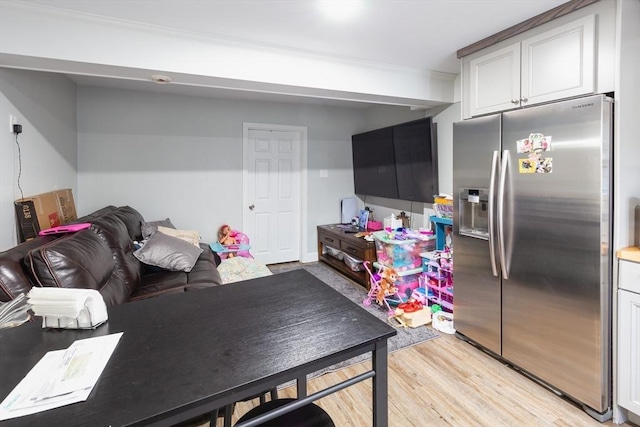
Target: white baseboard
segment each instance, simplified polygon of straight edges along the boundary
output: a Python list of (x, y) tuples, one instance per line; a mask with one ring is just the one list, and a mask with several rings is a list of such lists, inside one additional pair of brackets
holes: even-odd
[(319, 260), (318, 254), (316, 250), (315, 252), (310, 252), (304, 255), (303, 256), (301, 260), (302, 263), (315, 262)]

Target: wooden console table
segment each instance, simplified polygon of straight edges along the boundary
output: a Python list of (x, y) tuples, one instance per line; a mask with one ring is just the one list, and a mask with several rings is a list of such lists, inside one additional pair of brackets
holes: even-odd
[(338, 250), (352, 257), (372, 263), (377, 260), (375, 242), (370, 242), (360, 237), (355, 237), (354, 233), (345, 232), (337, 223), (330, 225), (322, 225), (317, 227), (318, 241), (318, 254), (319, 260), (327, 264), (351, 279), (364, 286), (369, 290), (370, 286), (369, 279), (365, 271), (353, 271), (345, 262), (334, 257), (326, 253), (325, 246)]

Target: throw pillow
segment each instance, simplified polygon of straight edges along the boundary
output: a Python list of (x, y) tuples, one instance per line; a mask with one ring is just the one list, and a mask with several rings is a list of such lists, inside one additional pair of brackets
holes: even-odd
[(143, 239), (146, 239), (156, 232), (158, 226), (161, 226), (174, 229), (176, 228), (171, 222), (170, 218), (165, 218), (167, 219), (148, 222), (143, 222), (141, 227), (142, 235)]
[(134, 256), (143, 263), (159, 267), (168, 270), (190, 272), (203, 250), (181, 239), (167, 235), (161, 232), (156, 232), (149, 238), (144, 246), (134, 252)]
[(157, 230), (167, 235), (181, 239), (190, 243), (198, 247), (200, 242), (200, 235), (198, 231), (194, 230), (179, 230), (162, 226), (158, 226)]

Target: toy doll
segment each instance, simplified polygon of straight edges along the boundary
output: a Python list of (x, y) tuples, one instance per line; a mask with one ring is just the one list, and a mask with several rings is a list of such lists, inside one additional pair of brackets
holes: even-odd
[[(237, 241), (235, 237), (235, 234), (228, 225), (225, 224), (220, 227), (218, 231), (218, 242), (224, 246), (228, 246), (237, 244)], [(228, 257), (232, 257), (236, 255), (232, 252), (228, 254)]]

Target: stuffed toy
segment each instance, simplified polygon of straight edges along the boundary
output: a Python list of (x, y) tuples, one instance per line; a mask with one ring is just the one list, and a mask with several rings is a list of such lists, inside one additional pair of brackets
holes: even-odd
[(380, 275), (379, 288), (376, 294), (376, 300), (378, 304), (382, 305), (385, 298), (392, 295), (396, 294), (398, 290), (394, 285), (398, 278), (397, 272), (392, 268), (384, 268)]

